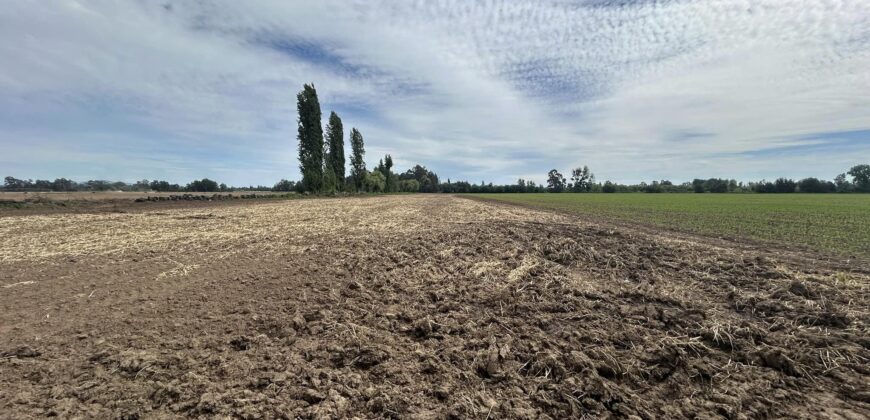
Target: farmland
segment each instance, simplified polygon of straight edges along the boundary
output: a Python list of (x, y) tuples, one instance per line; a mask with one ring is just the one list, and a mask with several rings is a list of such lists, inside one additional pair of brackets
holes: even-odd
[(588, 218), (621, 221), (713, 236), (771, 242), (781, 245), (797, 246), (847, 256), (852, 255), (870, 258), (870, 195), (854, 194), (549, 194), (478, 194), (480, 198), (568, 212)]
[(0, 213), (0, 410), (4, 417), (159, 418), (171, 417), (308, 418), (378, 417), (433, 418), (697, 417), (701, 416), (866, 418), (870, 413), (867, 332), (870, 309), (868, 266), (809, 264), (788, 257), (789, 250), (767, 254), (692, 237), (675, 237), (629, 226), (610, 225), (567, 214), (440, 195), (410, 195), (274, 201), (132, 204), (115, 211)]

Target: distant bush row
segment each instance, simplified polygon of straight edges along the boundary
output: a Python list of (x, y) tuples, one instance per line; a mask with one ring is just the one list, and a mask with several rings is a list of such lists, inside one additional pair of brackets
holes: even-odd
[(143, 180), (132, 183), (127, 183), (120, 181), (90, 180), (85, 182), (78, 182), (64, 178), (58, 178), (53, 181), (43, 180), (19, 179), (8, 175), (4, 180), (3, 190), (11, 192), (77, 192), (81, 191), (88, 192), (108, 192), (112, 191), (135, 192), (219, 192), (267, 190), (272, 189), (266, 186), (230, 187), (223, 183), (219, 184), (215, 181), (205, 178), (193, 181), (185, 186), (158, 180)]
[(548, 172), (546, 185), (538, 185), (531, 181), (519, 179), (516, 184), (504, 185), (494, 185), (490, 183), (471, 184), (465, 181), (439, 184), (438, 192), (455, 193), (538, 193), (585, 192), (622, 193), (633, 192), (656, 193), (837, 193), (870, 192), (870, 165), (856, 165), (844, 173), (836, 176), (832, 182), (811, 177), (795, 181), (787, 178), (780, 178), (776, 180), (743, 183), (732, 179), (710, 178), (676, 184), (668, 180), (653, 181), (649, 183), (643, 182), (636, 184), (620, 184), (609, 181), (596, 183), (594, 174), (585, 166), (572, 169), (570, 178), (565, 178), (556, 168)]
[[(797, 181), (786, 178), (780, 178), (774, 181), (763, 181), (745, 183), (730, 179), (711, 178), (707, 179), (695, 179), (691, 182), (675, 184), (668, 180), (654, 181), (648, 184), (644, 182), (632, 185), (619, 184), (608, 181), (604, 183), (594, 183), (594, 177), (586, 168), (573, 170), (570, 183), (555, 169), (548, 172), (547, 192), (602, 192), (606, 193), (625, 192), (663, 193), (670, 192), (719, 193), (751, 192), (760, 193), (837, 193), (870, 192), (870, 165), (855, 165), (844, 173), (837, 175), (832, 182), (812, 177), (802, 179)], [(518, 186), (524, 185), (524, 180), (518, 180)], [(504, 188), (505, 192), (513, 192), (508, 188)], [(847, 174), (852, 177), (851, 181), (847, 178)]]
[[(595, 192), (696, 193), (853, 193), (870, 192), (870, 165), (857, 165), (829, 181), (811, 177), (798, 180), (780, 178), (774, 181), (766, 181), (742, 183), (732, 179), (709, 178), (676, 184), (666, 180), (627, 185), (610, 182), (596, 183), (594, 174), (586, 167), (573, 169), (571, 179), (565, 179), (556, 169), (549, 171), (547, 185), (541, 185), (522, 179), (511, 185), (475, 184), (463, 181), (439, 183), (438, 175), (419, 164), (402, 173), (392, 173), (392, 159), (387, 155), (372, 172), (366, 171), (358, 190), (353, 176), (345, 177), (343, 190), (363, 192), (486, 193)], [(25, 180), (7, 176), (4, 182), (3, 191), (94, 191), (219, 192), (248, 191), (306, 192), (304, 183), (283, 179), (271, 187), (263, 186), (231, 187), (206, 178), (194, 181), (184, 186), (163, 181), (142, 180), (132, 184), (97, 180), (78, 182), (62, 178), (53, 181), (43, 180)]]

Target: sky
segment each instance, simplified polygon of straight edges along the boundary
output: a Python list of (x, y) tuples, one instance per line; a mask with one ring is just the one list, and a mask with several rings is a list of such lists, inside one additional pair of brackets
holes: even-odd
[(870, 162), (870, 0), (705, 0), (701, 1), (605, 0), (569, 1), (374, 0), (48, 1), (11, 0), (0, 11), (0, 176), (116, 180), (163, 179), (182, 184), (204, 176), (232, 185), (270, 185), (282, 178), (298, 179), (295, 96), (305, 82), (316, 85), (325, 121), (332, 110), (342, 117), (346, 131), (356, 126), (364, 136), (369, 168), (388, 152), (400, 171), (420, 162), (444, 179), (512, 183), (521, 178), (543, 182), (552, 167), (566, 174), (574, 167), (588, 165), (600, 181), (630, 182), (718, 177), (750, 180), (812, 176), (829, 179), (857, 164)]

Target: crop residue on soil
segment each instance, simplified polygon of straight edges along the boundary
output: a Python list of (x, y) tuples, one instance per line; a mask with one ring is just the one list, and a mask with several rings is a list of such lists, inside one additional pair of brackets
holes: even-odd
[(646, 232), (589, 223), (569, 216), (442, 196), (419, 195), (278, 202), (126, 213), (33, 215), (0, 218), (0, 387), (0, 410), (4, 417), (108, 417), (227, 416), (249, 418), (298, 417), (521, 418), (601, 416), (678, 417), (802, 417), (867, 418), (870, 414), (870, 360), (868, 281), (866, 274), (841, 272)]

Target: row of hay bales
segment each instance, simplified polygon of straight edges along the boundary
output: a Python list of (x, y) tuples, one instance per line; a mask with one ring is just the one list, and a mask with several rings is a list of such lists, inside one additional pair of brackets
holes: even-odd
[(134, 201), (137, 202), (178, 201), (213, 201), (226, 200), (249, 199), (263, 199), (286, 198), (291, 194), (241, 194), (237, 195), (233, 194), (214, 194), (210, 195), (194, 194), (181, 194), (180, 195), (154, 196), (138, 198)]

